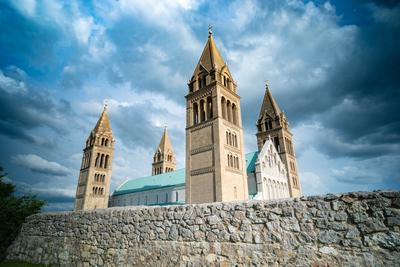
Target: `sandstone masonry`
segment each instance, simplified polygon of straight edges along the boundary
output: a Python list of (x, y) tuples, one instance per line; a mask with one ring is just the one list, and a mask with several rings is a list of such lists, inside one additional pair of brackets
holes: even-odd
[(277, 201), (254, 201), (159, 207), (129, 207), (73, 212), (38, 214), (29, 217), (23, 226), (19, 235), (8, 250), (8, 258), (60, 266), (205, 266), (259, 265), (280, 266), (400, 266), (400, 192), (384, 191), (386, 192), (362, 192), (309, 197)]

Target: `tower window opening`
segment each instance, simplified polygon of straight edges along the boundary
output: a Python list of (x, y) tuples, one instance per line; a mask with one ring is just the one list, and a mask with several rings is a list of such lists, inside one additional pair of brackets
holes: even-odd
[(207, 119), (212, 119), (213, 117), (213, 110), (212, 99), (209, 95), (209, 97), (207, 97)]
[(278, 151), (279, 154), (281, 151), (279, 140), (279, 138), (277, 137), (274, 138), (274, 143), (277, 151)]
[(199, 123), (199, 114), (198, 105), (199, 104), (195, 103), (193, 105), (193, 124), (195, 125)]
[(232, 108), (231, 103), (228, 99), (227, 104), (227, 118), (229, 122), (232, 122)]
[(225, 119), (226, 119), (227, 115), (226, 117), (227, 110), (226, 101), (224, 97), (221, 98), (221, 102), (222, 118)]
[(238, 125), (237, 116), (237, 108), (235, 104), (232, 104), (232, 116), (233, 124)]
[(200, 122), (206, 121), (205, 120), (205, 102), (204, 100), (200, 100)]

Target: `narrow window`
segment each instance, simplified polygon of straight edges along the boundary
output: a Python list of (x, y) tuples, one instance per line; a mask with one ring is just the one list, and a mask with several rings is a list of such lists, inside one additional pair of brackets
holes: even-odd
[(212, 99), (209, 95), (209, 97), (207, 97), (207, 119), (212, 119), (213, 117), (213, 110)]
[(205, 104), (204, 100), (200, 100), (200, 122), (203, 122), (205, 119), (205, 110), (204, 108)]
[(176, 201), (177, 203), (178, 201), (178, 190), (175, 195)]
[(226, 109), (227, 109), (226, 105), (226, 101), (224, 97), (221, 98), (221, 102), (222, 118), (225, 119), (226, 119)]
[(199, 112), (198, 105), (199, 104), (195, 103), (193, 105), (193, 123), (194, 125), (198, 124), (199, 120), (199, 114), (198, 116)]
[(105, 158), (104, 168), (107, 168), (108, 166), (109, 157), (107, 154)]

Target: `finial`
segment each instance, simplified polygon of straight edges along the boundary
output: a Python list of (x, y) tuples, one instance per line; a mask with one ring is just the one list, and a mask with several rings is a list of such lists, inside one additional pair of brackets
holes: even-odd
[(167, 131), (167, 123), (165, 123), (164, 127), (164, 131)]
[(106, 98), (104, 101), (104, 106), (103, 110), (106, 111), (108, 107), (108, 101)]
[(268, 90), (269, 88), (269, 80), (265, 80), (265, 89)]
[(208, 30), (209, 36), (212, 35), (212, 26), (210, 23), (208, 26)]

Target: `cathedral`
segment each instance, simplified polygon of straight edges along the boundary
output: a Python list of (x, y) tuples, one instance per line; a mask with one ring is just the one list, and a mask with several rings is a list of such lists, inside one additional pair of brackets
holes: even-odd
[(114, 145), (114, 141), (106, 107), (104, 109), (97, 124), (88, 137), (83, 153), (82, 163), (76, 193), (75, 210), (103, 208), (110, 206), (188, 204), (246, 200), (251, 199), (275, 199), (301, 196), (301, 191), (296, 159), (292, 140), (293, 136), (290, 130), (288, 120), (277, 104), (267, 83), (265, 93), (258, 118), (256, 122), (258, 151), (245, 154), (240, 101), (237, 85), (228, 67), (217, 48), (210, 29), (206, 44), (189, 82), (186, 97), (186, 147), (185, 168), (176, 170), (176, 159), (173, 147), (166, 127), (162, 134), (160, 142), (155, 151), (151, 168), (151, 175), (144, 177), (127, 180), (117, 187), (109, 198), (109, 192)]

